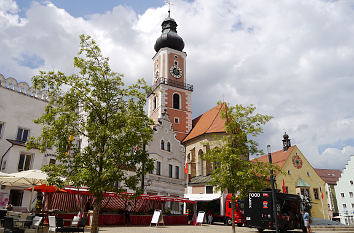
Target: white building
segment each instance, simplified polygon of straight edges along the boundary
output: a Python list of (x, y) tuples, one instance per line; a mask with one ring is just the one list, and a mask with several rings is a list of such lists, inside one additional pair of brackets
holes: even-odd
[[(51, 163), (55, 163), (55, 156), (51, 153), (42, 153), (36, 149), (26, 150), (25, 143), (30, 136), (39, 136), (41, 133), (41, 126), (34, 123), (33, 120), (39, 118), (45, 109), (47, 94), (33, 90), (27, 83), (23, 82), (18, 83), (15, 79), (10, 77), (6, 79), (0, 73), (0, 164), (1, 172), (10, 173), (33, 169), (40, 169), (45, 165)], [(28, 207), (30, 199), (30, 191), (23, 191), (24, 187), (2, 187), (4, 193), (10, 195), (10, 200), (14, 206), (21, 206)]]
[(341, 223), (349, 225), (350, 224), (354, 224), (354, 155), (352, 155), (349, 160), (346, 166), (342, 172), (342, 174), (337, 183), (337, 185), (335, 188), (340, 219)]

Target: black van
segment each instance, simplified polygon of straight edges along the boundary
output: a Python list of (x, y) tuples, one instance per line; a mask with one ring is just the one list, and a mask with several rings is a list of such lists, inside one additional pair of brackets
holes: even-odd
[[(275, 229), (275, 223), (273, 215), (273, 208), (272, 195), (271, 191), (262, 191), (260, 192), (249, 192), (248, 197), (245, 201), (245, 207), (244, 214), (246, 221), (246, 226), (249, 227), (257, 228), (260, 233), (265, 229)], [(277, 204), (276, 202), (279, 227), (281, 231), (296, 229), (300, 229), (305, 230), (302, 216), (300, 207), (301, 205), (301, 199), (298, 195), (288, 194), (276, 192), (276, 196)]]

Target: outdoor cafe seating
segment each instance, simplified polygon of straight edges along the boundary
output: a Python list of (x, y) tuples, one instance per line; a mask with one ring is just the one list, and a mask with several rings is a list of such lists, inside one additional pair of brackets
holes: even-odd
[(2, 218), (1, 224), (3, 228), (0, 228), (0, 233), (2, 232), (1, 229), (3, 229), (5, 233), (36, 233), (39, 231), (39, 227), (42, 222), (43, 218), (43, 217), (36, 216), (32, 213), (24, 213), (13, 211), (7, 211), (2, 210), (1, 213), (5, 214)]

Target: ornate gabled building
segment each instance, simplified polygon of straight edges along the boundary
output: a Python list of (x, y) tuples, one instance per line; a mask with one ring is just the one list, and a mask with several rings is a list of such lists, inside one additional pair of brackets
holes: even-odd
[(350, 225), (354, 224), (354, 154), (349, 159), (346, 165), (341, 174), (341, 176), (337, 181), (335, 189), (337, 200), (340, 222), (344, 224)]
[[(285, 189), (287, 193), (300, 195), (310, 197), (312, 201), (312, 207), (311, 212), (312, 216), (317, 218), (328, 219), (328, 210), (327, 199), (324, 193), (325, 191), (325, 183), (300, 150), (296, 145), (291, 146), (289, 136), (285, 133), (283, 137), (283, 149), (271, 153), (272, 159), (272, 163), (278, 165), (284, 174), (280, 173), (276, 174), (276, 185), (277, 189), (281, 190)], [(263, 162), (268, 163), (268, 154), (254, 159)], [(321, 191), (323, 195), (323, 200), (322, 198)]]

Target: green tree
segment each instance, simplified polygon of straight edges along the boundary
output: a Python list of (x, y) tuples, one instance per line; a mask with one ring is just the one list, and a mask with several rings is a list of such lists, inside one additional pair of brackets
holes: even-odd
[[(100, 49), (92, 38), (86, 35), (80, 35), (81, 47), (78, 56), (74, 58), (74, 66), (78, 72), (69, 76), (61, 72), (48, 72), (40, 71), (39, 75), (33, 77), (32, 81), (35, 89), (48, 91), (49, 101), (44, 114), (34, 122), (43, 125), (42, 135), (37, 138), (32, 138), (27, 144), (28, 148), (36, 147), (43, 151), (52, 148), (56, 151), (58, 164), (43, 167), (49, 176), (49, 182), (58, 185), (63, 185), (63, 180), (59, 178), (64, 176), (65, 182), (77, 187), (84, 186), (95, 196), (92, 232), (98, 232), (98, 217), (105, 192), (110, 191), (121, 192), (126, 188), (134, 189), (138, 195), (141, 191), (139, 183), (144, 174), (153, 169), (153, 162), (144, 150), (134, 150), (137, 146), (141, 148), (151, 140), (153, 131), (151, 127), (153, 123), (147, 116), (144, 110), (146, 95), (149, 89), (143, 79), (129, 86), (125, 86), (122, 80), (123, 75), (111, 71), (108, 58), (102, 56)], [(121, 182), (122, 186), (117, 187), (116, 182)]]
[(210, 184), (222, 192), (226, 191), (232, 194), (232, 229), (235, 233), (235, 221), (234, 210), (236, 197), (234, 193), (238, 193), (238, 199), (242, 199), (246, 197), (249, 191), (261, 190), (269, 185), (269, 165), (259, 162), (249, 160), (249, 154), (261, 154), (262, 150), (258, 149), (258, 144), (255, 140), (256, 136), (263, 132), (262, 126), (269, 121), (272, 117), (267, 115), (257, 114), (254, 113), (256, 109), (253, 105), (247, 106), (238, 105), (232, 106), (225, 103), (218, 103), (221, 108), (221, 115), (225, 122), (225, 128), (226, 134), (217, 144), (207, 145), (209, 149), (204, 156), (205, 159), (215, 164), (215, 170), (212, 172)]

